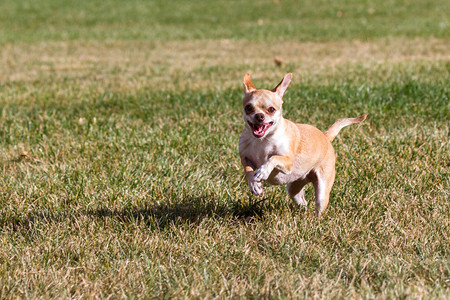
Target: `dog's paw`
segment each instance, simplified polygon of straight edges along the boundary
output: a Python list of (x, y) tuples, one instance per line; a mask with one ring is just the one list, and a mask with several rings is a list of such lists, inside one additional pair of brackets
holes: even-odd
[(254, 195), (258, 196), (262, 194), (263, 194), (263, 186), (261, 182), (249, 181), (249, 187), (251, 191)]
[(253, 176), (253, 181), (261, 182), (262, 181), (267, 180), (272, 170), (268, 164), (264, 164), (256, 171), (254, 177)]

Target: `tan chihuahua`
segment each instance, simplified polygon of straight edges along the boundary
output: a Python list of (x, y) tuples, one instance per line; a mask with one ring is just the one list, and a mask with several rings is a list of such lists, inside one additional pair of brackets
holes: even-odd
[(281, 82), (273, 90), (256, 89), (251, 80), (249, 72), (244, 77), (243, 117), (246, 124), (239, 141), (239, 147), (240, 157), (251, 192), (256, 195), (261, 195), (263, 191), (262, 181), (266, 181), (270, 184), (277, 185), (286, 185), (289, 196), (299, 205), (306, 205), (303, 188), (307, 183), (312, 182), (315, 190), (315, 205), (316, 215), (320, 216), (328, 205), (330, 193), (335, 177), (335, 154), (331, 142), (343, 127), (353, 124), (361, 123), (366, 118), (367, 114), (354, 118), (339, 119), (327, 130), (323, 132), (310, 125), (302, 124), (296, 124), (282, 117), (282, 98), (292, 78), (292, 73), (286, 74)]

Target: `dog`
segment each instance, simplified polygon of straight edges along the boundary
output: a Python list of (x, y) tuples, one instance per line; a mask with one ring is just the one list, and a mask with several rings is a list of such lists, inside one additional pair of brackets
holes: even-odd
[(346, 118), (337, 120), (329, 129), (323, 132), (313, 126), (305, 124), (296, 124), (282, 117), (283, 96), (292, 78), (292, 73), (286, 74), (279, 84), (271, 90), (261, 89), (256, 89), (251, 80), (250, 74), (246, 73), (244, 77), (243, 116), (245, 126), (239, 140), (239, 148), (240, 158), (250, 190), (256, 196), (263, 194), (263, 181), (273, 185), (286, 185), (289, 196), (299, 205), (307, 206), (304, 194), (304, 186), (312, 181), (315, 191), (315, 212), (318, 217), (323, 213), (328, 204), (330, 194), (335, 177), (335, 164), (336, 158), (334, 149), (331, 143), (343, 127), (363, 122), (366, 118), (367, 114), (354, 118)]

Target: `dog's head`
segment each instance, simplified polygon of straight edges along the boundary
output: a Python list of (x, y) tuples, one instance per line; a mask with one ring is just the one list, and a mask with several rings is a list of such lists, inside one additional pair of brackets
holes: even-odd
[(279, 84), (273, 90), (256, 89), (251, 80), (249, 73), (246, 73), (243, 81), (244, 88), (243, 107), (243, 116), (246, 128), (247, 126), (256, 138), (261, 138), (271, 133), (274, 129), (281, 117), (283, 100), (282, 99), (283, 95), (287, 88), (292, 78), (292, 74), (290, 73), (286, 74)]

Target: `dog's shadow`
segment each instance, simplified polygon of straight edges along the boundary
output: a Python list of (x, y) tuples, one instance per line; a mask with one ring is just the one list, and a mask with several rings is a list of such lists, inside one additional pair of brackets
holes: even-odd
[(261, 202), (246, 202), (224, 203), (220, 201), (216, 201), (207, 196), (201, 196), (188, 198), (179, 203), (167, 204), (149, 204), (142, 207), (137, 207), (133, 206), (120, 209), (112, 209), (104, 207), (86, 211), (86, 215), (97, 218), (113, 218), (124, 223), (143, 221), (154, 227), (163, 228), (171, 224), (194, 223), (198, 223), (207, 218), (229, 218), (246, 221), (252, 220), (263, 217), (266, 211)]
[(177, 203), (157, 203), (149, 201), (149, 203), (142, 206), (135, 206), (131, 205), (118, 209), (112, 209), (105, 206), (91, 209), (74, 211), (69, 210), (56, 212), (42, 209), (38, 209), (21, 216), (13, 216), (0, 219), (2, 227), (17, 231), (29, 230), (41, 223), (45, 224), (66, 222), (70, 220), (76, 221), (83, 216), (94, 219), (105, 219), (110, 218), (125, 224), (140, 222), (145, 222), (149, 227), (162, 229), (170, 225), (177, 225), (189, 223), (196, 224), (207, 218), (216, 218), (221, 219), (228, 218), (239, 221), (250, 222), (263, 217), (267, 210), (262, 199), (258, 202), (250, 201), (241, 201), (233, 202), (221, 201), (213, 196), (203, 195), (205, 196), (188, 197)]

